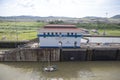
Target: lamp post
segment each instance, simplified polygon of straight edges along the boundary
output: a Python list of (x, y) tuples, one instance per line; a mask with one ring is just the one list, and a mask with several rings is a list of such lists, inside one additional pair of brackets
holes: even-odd
[[(106, 33), (105, 27), (104, 25), (104, 30), (103, 34), (105, 37)], [(106, 24), (107, 26), (107, 17), (108, 13), (106, 11), (106, 22), (105, 20)]]
[(18, 37), (18, 31), (16, 25), (16, 17), (15, 19), (15, 27), (16, 31), (15, 29), (16, 37), (16, 43), (15, 47), (17, 47)]

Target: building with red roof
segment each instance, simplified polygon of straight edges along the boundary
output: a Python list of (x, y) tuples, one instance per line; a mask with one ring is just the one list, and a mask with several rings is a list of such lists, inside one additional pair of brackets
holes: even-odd
[(65, 48), (80, 48), (80, 43), (82, 36), (84, 33), (84, 31), (79, 28), (78, 28), (74, 25), (45, 25), (44, 27), (40, 29), (38, 33), (39, 41), (39, 46), (42, 48), (60, 48), (58, 47)]

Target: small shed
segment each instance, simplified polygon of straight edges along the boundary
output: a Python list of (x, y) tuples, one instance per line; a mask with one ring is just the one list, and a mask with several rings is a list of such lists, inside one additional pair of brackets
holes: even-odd
[(84, 34), (83, 29), (82, 31), (79, 27), (78, 29), (75, 25), (45, 25), (44, 27), (40, 29), (38, 33), (39, 43), (39, 47), (42, 48), (61, 48), (59, 47), (64, 48), (80, 48), (80, 44), (82, 36), (83, 32)]

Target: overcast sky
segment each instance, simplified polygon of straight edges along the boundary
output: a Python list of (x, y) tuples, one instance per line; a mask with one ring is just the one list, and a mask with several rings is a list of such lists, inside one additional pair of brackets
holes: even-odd
[(120, 0), (0, 0), (0, 16), (12, 16), (25, 15), (42, 16), (59, 16), (74, 17), (78, 17), (78, 18), (87, 16), (91, 16), (106, 17), (106, 13), (108, 13), (107, 17), (109, 17), (113, 16), (117, 14), (120, 14)]

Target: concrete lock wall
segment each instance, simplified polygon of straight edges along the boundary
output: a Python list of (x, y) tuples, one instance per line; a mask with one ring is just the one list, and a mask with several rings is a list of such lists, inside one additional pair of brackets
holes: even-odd
[(120, 49), (114, 48), (88, 48), (86, 49), (64, 49), (61, 51), (60, 58), (61, 61), (96, 61), (101, 60), (99, 61), (103, 60), (107, 60), (105, 61), (112, 60), (120, 60)]
[(120, 48), (117, 53), (117, 60), (120, 60)]
[(97, 50), (97, 48), (93, 50), (93, 53), (92, 60), (96, 60), (94, 61), (99, 60), (116, 60), (117, 58), (117, 56), (118, 52), (117, 54), (118, 50), (119, 49), (110, 48), (112, 49), (108, 48), (98, 48)]
[(19, 49), (17, 48), (9, 51), (7, 51), (3, 54), (0, 54), (0, 61), (49, 61), (47, 60), (52, 61), (90, 61), (105, 60), (120, 60), (120, 49), (114, 48), (83, 48), (85, 49), (79, 48), (64, 49), (52, 48), (27, 48)]
[(86, 49), (63, 49), (61, 52), (60, 56), (60, 60), (63, 61), (85, 61), (86, 59)]
[(0, 54), (0, 61), (4, 61), (4, 55), (2, 54)]
[(17, 50), (13, 50), (12, 52), (7, 52), (4, 54), (4, 58), (3, 61), (49, 61), (47, 60), (55, 61), (59, 61), (59, 56), (60, 58), (59, 54), (60, 56), (59, 52), (60, 54), (59, 49), (15, 49)]

